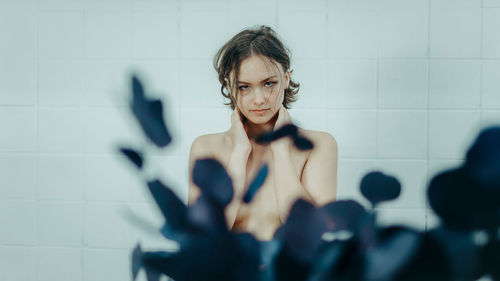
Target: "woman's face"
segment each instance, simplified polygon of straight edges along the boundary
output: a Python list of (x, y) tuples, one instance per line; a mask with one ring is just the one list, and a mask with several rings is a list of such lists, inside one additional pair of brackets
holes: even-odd
[(270, 62), (268, 58), (258, 55), (254, 55), (241, 62), (239, 75), (239, 79), (236, 84), (237, 91), (236, 98), (236, 105), (242, 114), (251, 122), (255, 124), (263, 124), (268, 123), (281, 107), (284, 97), (284, 90), (288, 87), (290, 74), (289, 70), (285, 73), (280, 64), (276, 62), (276, 66)]

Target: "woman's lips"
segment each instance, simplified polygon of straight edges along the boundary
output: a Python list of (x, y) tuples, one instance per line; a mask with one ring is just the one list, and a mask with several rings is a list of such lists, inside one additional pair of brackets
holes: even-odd
[(269, 109), (260, 109), (258, 110), (252, 110), (250, 111), (256, 114), (263, 114)]

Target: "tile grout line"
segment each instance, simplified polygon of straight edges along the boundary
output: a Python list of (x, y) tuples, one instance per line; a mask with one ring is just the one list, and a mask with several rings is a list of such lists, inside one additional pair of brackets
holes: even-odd
[[(431, 27), (432, 19), (431, 21), (432, 11), (431, 7), (432, 5), (432, 0), (428, 0), (428, 14), (427, 25), (428, 23), (427, 30), (427, 58), (426, 62), (427, 78), (426, 101), (426, 180), (425, 182), (426, 188), (429, 183), (430, 177), (429, 173), (430, 143), (430, 113), (429, 109), (430, 101), (430, 61), (431, 35)], [(427, 196), (425, 196), (425, 228), (427, 232), (429, 229), (429, 214), (428, 216), (429, 209)]]

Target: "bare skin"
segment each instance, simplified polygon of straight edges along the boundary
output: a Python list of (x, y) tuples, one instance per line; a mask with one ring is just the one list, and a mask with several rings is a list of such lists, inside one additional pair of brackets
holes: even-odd
[[(337, 182), (337, 143), (330, 134), (311, 130), (299, 129), (300, 133), (313, 141), (315, 148), (311, 151), (301, 151), (295, 148), (289, 139), (282, 139), (266, 146), (255, 143), (255, 137), (261, 133), (291, 123), (291, 118), (287, 110), (282, 106), (284, 89), (289, 81), (289, 70), (283, 76), (266, 65), (261, 59), (252, 57), (242, 62), (240, 73), (241, 81), (245, 81), (240, 88), (240, 94), (236, 96), (236, 106), (231, 118), (231, 127), (228, 131), (200, 136), (192, 144), (190, 154), (190, 179), (195, 160), (210, 157), (217, 159), (225, 167), (232, 179), (235, 195), (226, 210), (226, 218), (229, 229), (253, 233), (260, 240), (270, 240), (276, 230), (285, 220), (293, 203), (300, 198), (308, 200), (318, 206), (335, 199)], [(249, 184), (263, 163), (268, 163), (269, 169), (268, 177), (250, 204), (243, 203), (242, 198)], [(199, 195), (199, 189), (190, 180), (189, 195), (189, 204), (193, 203)], [(265, 79), (274, 76), (273, 80)]]

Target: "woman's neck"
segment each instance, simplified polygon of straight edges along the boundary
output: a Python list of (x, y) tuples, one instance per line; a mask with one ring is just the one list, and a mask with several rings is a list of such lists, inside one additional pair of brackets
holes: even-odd
[(262, 134), (271, 130), (273, 130), (275, 123), (277, 119), (277, 114), (266, 123), (264, 124), (255, 124), (249, 121), (246, 122), (247, 133), (249, 140), (253, 141), (258, 135)]

